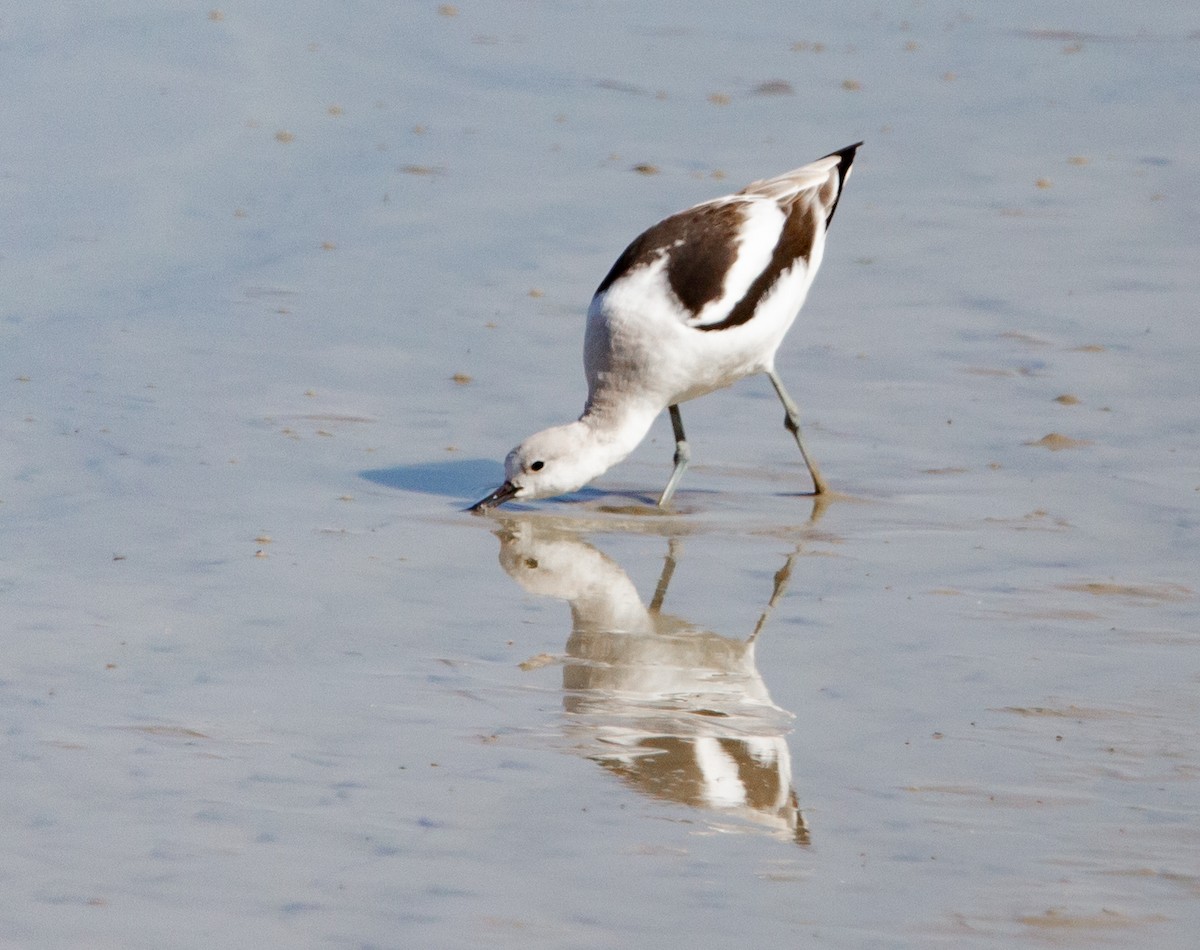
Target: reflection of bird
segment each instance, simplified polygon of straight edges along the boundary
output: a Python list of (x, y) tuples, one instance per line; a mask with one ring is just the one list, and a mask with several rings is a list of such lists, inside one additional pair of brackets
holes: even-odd
[(782, 175), (751, 184), (737, 194), (711, 200), (660, 221), (631, 243), (598, 287), (589, 310), (583, 358), (590, 394), (578, 421), (545, 430), (526, 439), (507, 456), (504, 485), (474, 505), (474, 510), (491, 508), (511, 499), (539, 499), (576, 490), (624, 459), (640, 443), (658, 412), (668, 409), (676, 442), (674, 469), (658, 505), (668, 504), (690, 458), (678, 404), (727, 386), (750, 374), (767, 373), (786, 411), (785, 426), (793, 434), (811, 474), (816, 495), (827, 490), (803, 443), (797, 409), (774, 369), (775, 354), (802, 304), (822, 259), (826, 232), (857, 151), (857, 144)]
[(567, 643), (563, 679), (569, 733), (580, 743), (580, 752), (614, 772), (640, 791), (654, 797), (744, 817), (806, 843), (808, 835), (792, 784), (790, 756), (785, 739), (793, 717), (773, 703), (755, 661), (755, 639), (785, 587), (792, 558), (776, 576), (775, 591), (753, 634), (746, 641), (724, 637), (660, 612), (675, 560), (674, 541), (652, 603), (647, 608), (626, 573), (608, 557), (571, 534), (526, 521), (506, 520), (500, 531), (502, 565), (528, 592), (567, 600), (572, 612), (572, 631)]

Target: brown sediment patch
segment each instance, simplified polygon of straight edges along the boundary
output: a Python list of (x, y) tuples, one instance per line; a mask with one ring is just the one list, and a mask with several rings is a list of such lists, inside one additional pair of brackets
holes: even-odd
[(794, 95), (794, 89), (789, 81), (780, 79), (761, 82), (753, 90), (753, 95), (765, 96)]
[(1035, 347), (1044, 347), (1052, 345), (1049, 341), (1033, 335), (1017, 331), (1006, 331), (999, 334), (999, 338), (1011, 340)]
[(1124, 718), (1129, 718), (1137, 714), (1122, 710), (1068, 705), (1064, 707), (1044, 707), (1040, 706), (1026, 707), (1012, 706), (995, 708), (990, 711), (1005, 712), (1025, 717), (1044, 718), (1056, 718), (1091, 721)]
[(963, 372), (972, 375), (992, 377), (1010, 377), (1018, 375), (1015, 371), (1009, 369), (989, 367), (964, 367)]
[(989, 517), (984, 519), (984, 523), (998, 525), (1021, 531), (1033, 530), (1052, 531), (1059, 531), (1072, 528), (1071, 523), (1064, 518), (1050, 515), (1045, 509), (1036, 509), (1018, 518), (1007, 518)]
[(522, 671), (532, 671), (547, 666), (556, 664), (561, 662), (561, 658), (544, 652), (535, 655), (519, 663), (518, 666)]
[(1200, 896), (1200, 878), (1195, 875), (1160, 870), (1144, 867), (1139, 867), (1119, 870), (1101, 871), (1100, 873), (1118, 877), (1149, 878), (1154, 878), (1166, 881), (1180, 886), (1188, 890), (1196, 896)]
[(189, 728), (178, 726), (154, 725), (132, 726), (120, 727), (127, 731), (137, 732), (158, 737), (173, 738), (190, 740), (203, 739), (210, 739), (211, 737), (203, 733)]
[(1065, 449), (1080, 448), (1093, 444), (1091, 440), (1082, 440), (1072, 438), (1060, 433), (1052, 432), (1035, 441), (1026, 441), (1024, 445), (1047, 448), (1051, 451), (1059, 451)]
[(1016, 921), (1029, 927), (1054, 930), (1073, 929), (1091, 930), (1127, 928), (1149, 923), (1156, 923), (1168, 920), (1165, 916), (1156, 914), (1139, 917), (1132, 917), (1117, 911), (1104, 908), (1094, 914), (1079, 914), (1071, 913), (1062, 908), (1049, 908), (1040, 914), (1019, 916)]
[(1162, 602), (1179, 602), (1191, 599), (1195, 596), (1195, 592), (1186, 586), (1174, 583), (1158, 584), (1124, 584), (1112, 582), (1083, 582), (1059, 585), (1060, 589), (1103, 597), (1119, 597), (1136, 600)]
[(411, 163), (401, 166), (398, 170), (402, 173), (417, 176), (438, 176), (445, 173), (445, 168), (441, 166), (426, 165), (420, 164)]
[(1077, 796), (1066, 796), (1062, 794), (1008, 789), (997, 790), (971, 785), (914, 785), (901, 787), (902, 791), (920, 795), (949, 796), (976, 800), (989, 806), (1016, 808), (1038, 808), (1078, 804), (1085, 800)]
[(1048, 608), (1044, 609), (1016, 610), (1000, 610), (991, 612), (991, 615), (1013, 620), (1030, 621), (1060, 621), (1093, 622), (1103, 620), (1103, 615), (1092, 611)]

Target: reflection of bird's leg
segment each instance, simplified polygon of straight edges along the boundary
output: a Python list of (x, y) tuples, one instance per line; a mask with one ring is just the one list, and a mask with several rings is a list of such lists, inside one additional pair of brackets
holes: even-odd
[(811, 835), (806, 821), (802, 812), (799, 807), (798, 797), (793, 787), (790, 792), (788, 798), (796, 820), (796, 826), (794, 830), (794, 841), (803, 848), (811, 845)]
[(812, 495), (812, 506), (809, 519), (809, 524), (816, 524), (823, 516), (831, 501), (835, 496), (831, 493), (827, 491), (822, 493)]
[(765, 625), (768, 618), (774, 608), (785, 592), (789, 582), (794, 561), (800, 552), (798, 549), (789, 555), (784, 565), (774, 576), (774, 587), (772, 595), (747, 642), (754, 642)]
[(649, 613), (656, 614), (660, 612), (668, 587), (676, 566), (679, 543), (677, 538), (671, 537), (669, 541), (668, 551), (665, 557), (663, 567), (651, 602), (648, 608)]

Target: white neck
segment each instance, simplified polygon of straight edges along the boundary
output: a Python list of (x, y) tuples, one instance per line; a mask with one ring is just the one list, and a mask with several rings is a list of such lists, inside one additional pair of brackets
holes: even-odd
[(582, 426), (588, 434), (589, 453), (597, 467), (597, 475), (624, 460), (644, 438), (661, 407), (641, 402), (621, 404), (614, 400), (590, 400), (576, 425)]

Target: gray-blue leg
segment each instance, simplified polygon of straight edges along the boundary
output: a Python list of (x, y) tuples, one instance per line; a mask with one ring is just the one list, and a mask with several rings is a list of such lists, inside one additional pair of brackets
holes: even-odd
[(668, 482), (658, 502), (658, 507), (665, 507), (670, 501), (683, 474), (690, 460), (690, 450), (685, 436), (680, 413), (677, 405), (670, 405), (668, 409), (676, 442), (676, 448), (674, 456), (674, 469)]
[(787, 392), (777, 374), (772, 370), (768, 370), (767, 374), (775, 389), (779, 398), (785, 409), (785, 426), (793, 435), (808, 469), (814, 486), (814, 494), (819, 495), (826, 493), (828, 488), (817, 467), (811, 459), (807, 451), (802, 438), (798, 408)]

